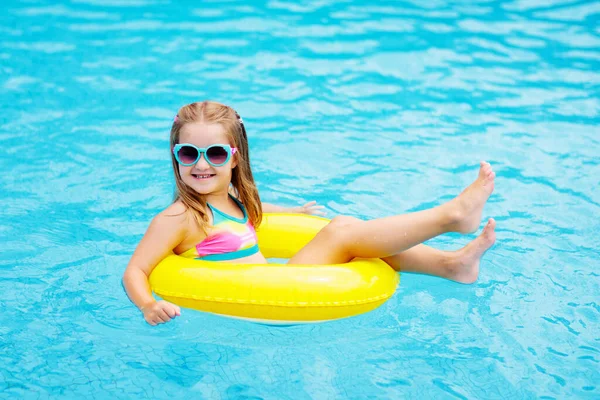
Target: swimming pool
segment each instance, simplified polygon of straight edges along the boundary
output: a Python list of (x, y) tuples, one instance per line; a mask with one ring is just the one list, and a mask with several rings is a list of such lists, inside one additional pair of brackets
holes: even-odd
[[(163, 0), (75, 0), (70, 1), (9, 1), (0, 17), (1, 174), (0, 389), (1, 398), (263, 398), (267, 399), (394, 398), (596, 398), (600, 396), (599, 271), (600, 197), (599, 2), (560, 0), (385, 2), (310, 1), (299, 5), (289, 1), (180, 3)], [(173, 186), (169, 168), (168, 131), (177, 108), (186, 103), (207, 98), (234, 105), (248, 126), (255, 175), (264, 201), (290, 206), (313, 199), (327, 206), (330, 217), (341, 213), (368, 219), (428, 207), (450, 198), (475, 177), (478, 160), (490, 160), (497, 173), (496, 189), (483, 214), (497, 219), (497, 245), (484, 257), (479, 281), (470, 287), (427, 276), (404, 274), (396, 295), (379, 309), (365, 315), (326, 324), (276, 328), (187, 311), (173, 323), (150, 328), (127, 299), (120, 282), (126, 264), (151, 217), (170, 202)], [(457, 249), (473, 238), (447, 234), (428, 243), (442, 249)]]

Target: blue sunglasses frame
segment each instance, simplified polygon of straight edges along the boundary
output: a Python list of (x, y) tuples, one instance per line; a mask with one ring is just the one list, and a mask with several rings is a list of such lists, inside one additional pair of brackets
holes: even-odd
[[(219, 167), (227, 164), (233, 154), (237, 153), (237, 148), (233, 147), (229, 145), (222, 144), (218, 144), (212, 145), (206, 148), (200, 148), (192, 144), (186, 143), (176, 144), (173, 148), (173, 154), (176, 160), (180, 165), (185, 166), (190, 166), (194, 165), (199, 161), (203, 153), (205, 159), (208, 164), (214, 167)], [(210, 149), (216, 147), (223, 148), (227, 152), (227, 156), (226, 160), (222, 163), (213, 163), (207, 155), (207, 153)], [(184, 163), (179, 157), (179, 151), (185, 147), (190, 147), (196, 150), (198, 154), (197, 158), (193, 162), (189, 163)]]

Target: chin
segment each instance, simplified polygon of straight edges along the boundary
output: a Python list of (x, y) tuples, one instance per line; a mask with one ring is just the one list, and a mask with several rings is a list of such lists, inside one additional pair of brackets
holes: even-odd
[(184, 180), (184, 183), (195, 191), (199, 194), (204, 195), (216, 192), (219, 188), (218, 182), (198, 182), (195, 178), (191, 177)]
[(204, 195), (209, 194), (215, 191), (215, 188), (211, 185), (200, 185), (194, 182), (188, 183), (190, 182), (186, 182), (186, 184), (196, 192), (199, 194)]

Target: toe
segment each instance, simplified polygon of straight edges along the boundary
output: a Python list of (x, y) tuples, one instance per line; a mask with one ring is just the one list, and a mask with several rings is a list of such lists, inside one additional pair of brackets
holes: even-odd
[(480, 170), (479, 171), (480, 176), (484, 177), (488, 174), (490, 170), (489, 166), (487, 166), (483, 161), (480, 166)]

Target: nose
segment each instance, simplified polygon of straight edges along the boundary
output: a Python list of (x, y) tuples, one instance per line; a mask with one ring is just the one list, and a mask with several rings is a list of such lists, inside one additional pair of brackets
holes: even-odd
[(206, 157), (204, 153), (201, 153), (199, 158), (196, 164), (195, 163), (196, 168), (201, 169), (201, 170), (210, 168), (210, 166), (206, 160)]

